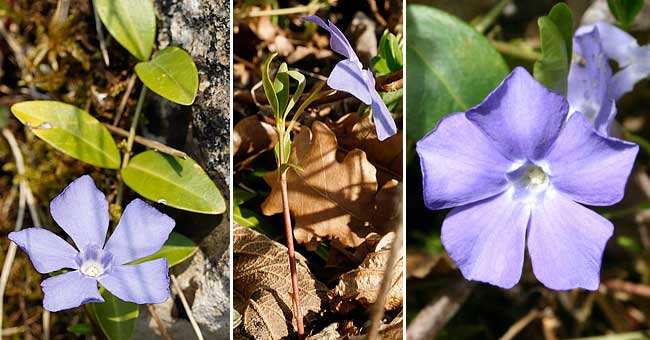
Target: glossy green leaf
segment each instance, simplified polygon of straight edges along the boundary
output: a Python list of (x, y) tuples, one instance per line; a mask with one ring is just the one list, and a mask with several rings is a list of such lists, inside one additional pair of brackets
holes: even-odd
[(116, 169), (120, 167), (120, 154), (113, 138), (109, 132), (100, 122), (85, 111), (72, 105), (55, 101), (28, 101), (15, 104), (11, 108), (13, 115), (24, 124), (29, 127), (34, 134), (65, 154), (92, 165), (105, 168)]
[(573, 27), (573, 21), (571, 13), (569, 9), (565, 4), (561, 3), (553, 7), (549, 15), (538, 19), (542, 54), (541, 59), (536, 62), (534, 66), (534, 77), (540, 82), (550, 89), (564, 95), (567, 93), (569, 66), (570, 68)]
[(413, 140), (418, 140), (435, 127), (439, 120), (449, 113), (465, 111), (481, 102), (501, 81), (510, 71), (501, 56), (482, 35), (461, 20), (435, 8), (419, 5), (408, 5), (406, 11), (407, 39), (406, 50), (407, 68), (407, 136)]
[(107, 290), (101, 288), (100, 291), (105, 302), (101, 303), (91, 303), (87, 305), (89, 310), (94, 316), (105, 336), (110, 340), (124, 340), (131, 339), (134, 333), (139, 311), (137, 304), (123, 301), (114, 296)]
[(206, 214), (222, 214), (225, 210), (225, 201), (218, 189), (199, 164), (190, 158), (183, 159), (151, 150), (136, 155), (121, 172), (124, 182), (137, 193), (150, 200), (176, 208)]
[(622, 28), (627, 29), (634, 20), (634, 19), (641, 10), (643, 6), (643, 0), (608, 0), (608, 5), (611, 13), (615, 17)]
[(154, 56), (150, 61), (138, 63), (135, 67), (136, 73), (142, 82), (150, 89), (159, 95), (173, 102), (184, 105), (190, 105), (194, 102), (198, 89), (199, 80), (197, 68), (192, 58), (186, 51), (181, 48), (172, 46), (159, 51)]
[(156, 22), (154, 6), (152, 0), (93, 0), (95, 10), (104, 25), (113, 37), (136, 58), (142, 61), (148, 60), (151, 55), (155, 40), (156, 26)]
[(168, 239), (160, 250), (149, 256), (131, 262), (131, 264), (136, 264), (162, 258), (166, 258), (170, 268), (184, 261), (194, 255), (199, 250), (192, 240), (181, 234), (172, 232)]

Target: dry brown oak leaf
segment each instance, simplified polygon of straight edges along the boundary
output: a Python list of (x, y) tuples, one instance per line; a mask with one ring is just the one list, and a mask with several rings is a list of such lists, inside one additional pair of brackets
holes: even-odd
[[(295, 220), (294, 235), (297, 242), (304, 244), (310, 250), (315, 250), (322, 239), (337, 239), (346, 247), (358, 247), (369, 233), (375, 231), (370, 222), (377, 189), (376, 169), (366, 158), (366, 153), (357, 149), (350, 151), (340, 163), (336, 160), (337, 146), (336, 136), (323, 122), (315, 121), (310, 129), (304, 126), (293, 142), (290, 162), (302, 166), (302, 172), (290, 169), (287, 174), (289, 209)], [(277, 170), (264, 175), (265, 180), (273, 189), (262, 205), (262, 212), (267, 216), (283, 212), (282, 199)]]
[[(246, 333), (256, 339), (281, 339), (287, 337), (295, 331), (295, 320), (293, 316), (293, 307), (291, 279), (287, 250), (285, 246), (251, 229), (235, 225), (233, 232), (233, 277), (234, 297), (233, 306), (242, 315), (243, 323)], [(326, 297), (327, 287), (316, 279), (310, 272), (305, 258), (296, 252), (296, 259), (298, 280), (302, 310), (307, 324), (320, 315)]]
[[(384, 276), (385, 268), (389, 258), (391, 245), (395, 233), (391, 232), (383, 237), (377, 245), (375, 251), (368, 254), (359, 267), (343, 274), (335, 288), (328, 292), (328, 297), (333, 310), (345, 314), (356, 309), (366, 309), (372, 305), (377, 299)], [(402, 309), (403, 295), (402, 291), (403, 283), (403, 257), (400, 252), (400, 255), (391, 271), (391, 283), (384, 309), (388, 311)]]

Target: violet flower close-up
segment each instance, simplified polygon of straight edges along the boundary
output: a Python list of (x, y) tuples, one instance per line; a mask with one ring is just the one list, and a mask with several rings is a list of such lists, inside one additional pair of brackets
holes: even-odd
[(637, 144), (599, 135), (582, 113), (576, 112), (567, 120), (569, 105), (564, 97), (547, 89), (533, 78), (524, 68), (517, 67), (482, 103), (464, 113), (455, 113), (445, 118), (416, 145), (422, 167), (425, 204), (430, 209), (453, 208), (443, 222), (441, 238), (445, 248), (467, 279), (485, 282), (505, 288), (512, 288), (520, 279), (527, 245), (535, 277), (548, 288), (559, 290), (579, 288), (594, 290), (599, 286), (601, 261), (605, 246), (614, 231), (611, 222), (582, 205), (607, 206), (620, 202), (638, 150)]
[(97, 189), (91, 177), (86, 175), (75, 180), (59, 195), (51, 201), (50, 208), (53, 219), (71, 238), (77, 249), (51, 231), (36, 227), (10, 233), (8, 237), (27, 253), (36, 270), (43, 275), (63, 269), (73, 270), (46, 279), (41, 284), (44, 294), (43, 307), (53, 312), (77, 307), (86, 303), (104, 301), (98, 288), (98, 283), (114, 295), (123, 300), (140, 304), (152, 304), (164, 302), (169, 297), (169, 281), (167, 259), (158, 259), (134, 265), (127, 264), (152, 254), (163, 246), (175, 224), (174, 220), (139, 199), (135, 199), (127, 205), (117, 226), (109, 239), (105, 242), (109, 224), (108, 203), (103, 193)]
[(579, 111), (592, 123), (597, 131), (604, 135), (608, 135), (610, 125), (617, 113), (615, 102), (608, 94), (608, 89), (612, 76), (612, 71), (602, 47), (598, 27), (591, 27), (591, 30), (585, 30), (580, 34), (576, 34), (573, 39), (574, 52), (575, 56), (570, 68), (568, 79), (568, 88), (567, 99), (570, 106), (569, 115)]
[(375, 79), (371, 70), (364, 69), (358, 57), (347, 39), (341, 31), (329, 20), (327, 25), (319, 16), (307, 16), (302, 19), (315, 23), (330, 33), (330, 45), (333, 50), (346, 58), (336, 64), (327, 81), (328, 86), (336, 90), (346, 92), (357, 98), (367, 105), (371, 105), (373, 116), (379, 141), (382, 141), (396, 134), (397, 128), (392, 116), (379, 94), (375, 88)]

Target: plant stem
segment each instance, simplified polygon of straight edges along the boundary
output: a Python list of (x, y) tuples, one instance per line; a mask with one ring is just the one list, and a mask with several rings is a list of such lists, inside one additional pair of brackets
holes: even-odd
[(280, 182), (283, 206), (283, 213), (289, 260), (292, 286), (292, 292), (296, 322), (297, 326), (298, 339), (300, 340), (304, 339), (304, 334), (303, 315), (300, 300), (297, 273), (294, 246), (293, 233), (290, 215), (288, 197), (287, 170), (283, 169), (282, 165), (289, 161), (284, 159), (285, 152), (284, 149), (284, 143), (285, 133), (290, 133), (290, 131), (285, 131), (283, 125), (278, 129), (279, 137), (279, 161), (278, 170), (280, 173)]
[(474, 26), (477, 31), (483, 34), (494, 22), (502, 12), (503, 10), (512, 0), (501, 0)]
[[(125, 168), (128, 164), (134, 141), (137, 127), (140, 116), (146, 95), (147, 88), (143, 83), (140, 93), (139, 97), (129, 131), (129, 136), (128, 134), (126, 149), (122, 160), (121, 169)], [(116, 200), (116, 204), (121, 207), (123, 196), (123, 182), (120, 174), (118, 171), (118, 180), (119, 182), (117, 195)]]

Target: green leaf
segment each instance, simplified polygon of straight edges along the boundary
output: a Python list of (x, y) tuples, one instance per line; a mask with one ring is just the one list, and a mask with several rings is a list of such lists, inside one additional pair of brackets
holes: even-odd
[(136, 58), (142, 61), (148, 60), (151, 55), (155, 40), (156, 26), (155, 12), (152, 0), (93, 0), (94, 8), (102, 22), (113, 37)]
[(160, 250), (151, 255), (132, 262), (129, 264), (136, 264), (162, 258), (166, 258), (170, 268), (184, 261), (189, 258), (197, 252), (198, 248), (192, 240), (181, 234), (173, 232)]
[(608, 0), (608, 5), (611, 13), (617, 20), (620, 25), (623, 29), (628, 29), (629, 27), (643, 7), (643, 0)]
[(290, 88), (288, 71), (288, 67), (286, 63), (282, 63), (278, 69), (276, 75), (274, 82), (274, 89), (276, 93), (278, 100), (278, 112), (283, 118), (286, 111), (287, 106), (289, 98), (289, 92)]
[(378, 49), (378, 55), (372, 58), (373, 68), (377, 71), (377, 75), (382, 76), (390, 74), (397, 71), (402, 70), (403, 66), (402, 54), (402, 50), (399, 44), (399, 39), (387, 30), (385, 30), (381, 37)]
[(184, 50), (178, 47), (171, 46), (159, 51), (154, 56), (151, 61), (143, 62), (138, 63), (135, 67), (136, 73), (142, 82), (151, 90), (165, 98), (173, 102), (184, 105), (190, 105), (194, 102), (198, 89), (199, 78), (197, 69), (190, 55)]
[(234, 204), (233, 209), (233, 219), (234, 223), (235, 223), (248, 228), (252, 228), (268, 236), (273, 235), (275, 231), (276, 231), (271, 223), (270, 223), (262, 216), (249, 209), (244, 208)]
[(240, 205), (244, 203), (257, 196), (257, 194), (256, 193), (241, 189), (239, 187), (235, 187), (234, 189), (233, 187), (233, 197), (232, 199), (233, 205)]
[(574, 31), (573, 26), (573, 18), (572, 13), (570, 9), (566, 3), (558, 3), (550, 9), (548, 16), (555, 24), (559, 30), (563, 38), (565, 45), (566, 45), (567, 55), (571, 56), (572, 52), (572, 40)]
[(72, 157), (95, 166), (112, 169), (120, 168), (120, 154), (113, 138), (109, 132), (100, 122), (85, 111), (72, 105), (55, 101), (27, 101), (14, 104), (11, 108), (13, 115), (24, 124), (29, 127), (34, 134), (62, 152)]
[(552, 8), (548, 16), (542, 17), (538, 19), (538, 24), (540, 33), (542, 56), (534, 65), (534, 77), (540, 82), (550, 89), (564, 95), (567, 93), (568, 74), (570, 65), (571, 57), (573, 26), (572, 14), (566, 4), (560, 3)]
[(481, 34), (459, 19), (435, 8), (419, 5), (407, 5), (406, 23), (407, 27), (406, 50), (408, 87), (407, 96), (407, 136), (413, 140), (418, 140), (435, 127), (439, 120), (450, 113), (464, 111), (480, 103), (501, 81), (508, 74), (509, 69), (501, 56)]
[(276, 120), (279, 120), (280, 116), (279, 108), (278, 99), (275, 88), (274, 89), (274, 84), (271, 80), (269, 73), (269, 68), (270, 64), (277, 54), (275, 53), (268, 57), (264, 64), (262, 75), (262, 79), (264, 91), (270, 105), (274, 113)]
[(137, 155), (129, 162), (128, 166), (121, 170), (121, 174), (124, 181), (129, 187), (145, 198), (176, 208), (206, 214), (222, 214), (225, 210), (225, 201), (218, 189), (199, 164), (190, 158), (183, 159), (151, 150)]
[(122, 340), (129, 339), (133, 336), (139, 312), (138, 305), (134, 303), (126, 302), (119, 299), (106, 290), (101, 287), (100, 292), (105, 301), (102, 303), (91, 303), (87, 305), (90, 312), (94, 315), (96, 320), (104, 334), (110, 340)]
[(67, 332), (74, 333), (79, 335), (83, 335), (90, 336), (94, 335), (94, 332), (90, 324), (84, 323), (80, 323), (71, 326), (67, 328)]
[(5, 106), (0, 106), (0, 128), (4, 128), (8, 125), (9, 121), (9, 109)]

